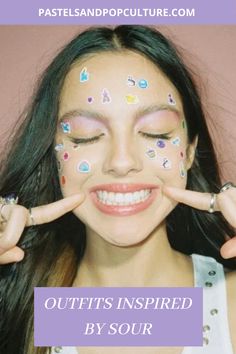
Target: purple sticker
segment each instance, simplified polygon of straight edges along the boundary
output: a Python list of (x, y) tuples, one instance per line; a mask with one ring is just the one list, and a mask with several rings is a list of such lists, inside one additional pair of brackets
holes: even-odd
[(102, 94), (102, 103), (105, 104), (109, 103), (111, 102), (111, 98), (109, 93), (107, 89), (103, 89)]
[(165, 141), (161, 139), (158, 139), (156, 143), (156, 146), (160, 148), (165, 148), (166, 144), (165, 146)]
[(89, 96), (87, 100), (89, 102), (87, 103), (91, 103), (90, 104), (94, 101), (92, 96)]
[(169, 93), (168, 96), (168, 103), (171, 105), (176, 105), (176, 102), (173, 97), (171, 93)]

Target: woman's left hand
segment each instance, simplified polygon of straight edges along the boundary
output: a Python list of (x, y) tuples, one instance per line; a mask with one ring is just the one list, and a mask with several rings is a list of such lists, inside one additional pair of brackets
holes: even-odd
[[(163, 186), (163, 193), (170, 198), (178, 202), (183, 203), (197, 209), (209, 211), (211, 200), (211, 193), (204, 193), (181, 189), (173, 187), (167, 186)], [(236, 187), (231, 187), (225, 191), (218, 194), (216, 194), (216, 199), (214, 205), (214, 211), (220, 211), (232, 227), (236, 228)], [(236, 257), (236, 236), (227, 241), (221, 248), (220, 252), (223, 258), (227, 258)]]

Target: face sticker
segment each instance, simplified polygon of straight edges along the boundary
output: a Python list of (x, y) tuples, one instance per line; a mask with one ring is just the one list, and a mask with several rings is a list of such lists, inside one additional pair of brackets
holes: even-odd
[(128, 104), (137, 104), (139, 101), (137, 96), (136, 95), (132, 95), (130, 94), (125, 96), (126, 102)]
[(144, 89), (148, 87), (148, 83), (147, 80), (143, 79), (141, 79), (140, 81), (139, 79), (138, 86), (143, 89)]
[(56, 144), (54, 149), (58, 152), (63, 150), (64, 148), (64, 144), (62, 143), (58, 143), (60, 144)]
[(66, 161), (69, 159), (69, 155), (68, 152), (65, 152), (63, 155), (63, 160)]
[(162, 160), (161, 164), (164, 169), (171, 169), (172, 163), (171, 165), (171, 161), (167, 158), (165, 156)]
[(61, 163), (58, 159), (57, 162), (57, 167), (58, 171), (62, 171), (62, 168)]
[(88, 161), (84, 160), (80, 162), (79, 162), (77, 166), (77, 171), (80, 173), (89, 173), (91, 170), (90, 163)]
[(61, 176), (61, 184), (64, 185), (65, 185), (66, 181), (65, 176)]
[(133, 76), (128, 76), (127, 81), (127, 85), (131, 87), (135, 86), (136, 82), (135, 81), (132, 77)]
[(147, 155), (145, 156), (147, 156), (151, 159), (157, 158), (156, 157), (156, 151), (152, 148), (148, 148), (148, 149), (145, 154)]
[(89, 74), (86, 67), (85, 67), (81, 70), (80, 75), (80, 81), (81, 83), (85, 82), (89, 80)]
[(179, 170), (181, 178), (184, 178), (186, 176), (186, 172), (185, 168), (184, 163), (183, 161), (180, 161), (179, 166)]
[(176, 137), (172, 139), (171, 142), (172, 144), (176, 146), (180, 146), (180, 143), (181, 141), (179, 137)]
[(108, 90), (104, 89), (103, 88), (102, 95), (102, 104), (106, 104), (111, 102), (111, 98), (109, 93)]
[(69, 122), (61, 122), (61, 126), (64, 133), (70, 133), (71, 131), (71, 127)]
[(165, 148), (166, 144), (165, 146), (165, 141), (161, 139), (158, 139), (156, 143), (156, 146), (160, 148)]
[(183, 159), (184, 158), (184, 154), (182, 150), (180, 153), (181, 158)]
[(173, 97), (171, 93), (169, 93), (168, 96), (168, 103), (171, 105), (176, 105), (176, 102)]
[(89, 104), (93, 103), (94, 100), (92, 96), (89, 96), (87, 99), (87, 100)]

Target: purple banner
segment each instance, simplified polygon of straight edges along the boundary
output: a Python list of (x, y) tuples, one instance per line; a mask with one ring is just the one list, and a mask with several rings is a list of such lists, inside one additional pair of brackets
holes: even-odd
[(203, 317), (202, 288), (35, 288), (35, 311), (34, 316), (35, 346), (202, 346), (202, 325)]
[(151, 24), (155, 25), (162, 24), (236, 24), (236, 0), (215, 1), (195, 0), (115, 0), (48, 0), (22, 0), (20, 1), (12, 0), (2, 1), (0, 7), (0, 24), (87, 24)]

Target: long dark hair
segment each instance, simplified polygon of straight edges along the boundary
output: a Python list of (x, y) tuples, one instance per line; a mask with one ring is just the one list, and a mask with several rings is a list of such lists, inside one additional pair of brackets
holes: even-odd
[[(25, 118), (12, 143), (12, 147), (1, 167), (0, 180), (0, 195), (4, 196), (13, 193), (19, 197), (19, 203), (27, 208), (52, 202), (61, 198), (54, 146), (54, 138), (56, 132), (60, 92), (65, 78), (73, 63), (88, 55), (103, 52), (119, 52), (125, 50), (133, 51), (145, 56), (161, 69), (161, 70), (177, 89), (182, 99), (188, 129), (189, 143), (198, 135), (198, 142), (194, 163), (188, 174), (187, 188), (204, 192), (219, 192), (220, 180), (216, 158), (207, 127), (201, 103), (194, 81), (173, 44), (155, 29), (143, 26), (122, 25), (115, 28), (91, 28), (73, 39), (57, 56), (49, 66), (42, 77), (31, 104), (26, 113)], [(84, 225), (70, 212), (59, 219), (46, 225), (32, 227), (25, 229), (18, 245), (26, 251), (24, 261), (9, 265), (1, 266), (0, 281), (1, 297), (1, 318), (3, 322), (1, 326), (0, 351), (6, 354), (46, 353), (46, 348), (33, 348), (33, 286), (72, 286), (79, 263), (84, 253), (86, 242)], [(168, 237), (172, 247), (186, 254), (197, 253), (213, 257), (229, 268), (236, 268), (235, 261), (221, 259), (219, 249), (225, 241), (226, 235), (232, 237), (233, 231), (219, 213), (211, 214), (179, 204), (167, 218)]]

